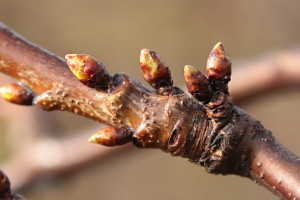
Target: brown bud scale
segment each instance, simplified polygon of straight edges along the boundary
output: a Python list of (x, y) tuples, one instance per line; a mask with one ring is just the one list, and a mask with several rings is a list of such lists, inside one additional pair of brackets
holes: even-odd
[(171, 72), (166, 64), (160, 57), (156, 52), (146, 49), (142, 49), (140, 57), (140, 64), (142, 72), (143, 75), (145, 79), (154, 89), (158, 90), (158, 93), (162, 94), (167, 93), (167, 94), (171, 92), (173, 83), (171, 76)]
[(77, 79), (81, 81), (81, 82), (89, 87), (94, 88), (101, 90), (107, 90), (111, 77), (106, 70), (103, 64), (92, 57), (88, 55), (84, 54), (69, 54), (65, 56), (65, 58), (70, 69)]
[(103, 145), (106, 146), (113, 146), (122, 145), (132, 141), (132, 136), (134, 132), (131, 128), (125, 127), (116, 127), (110, 126), (103, 129), (102, 129), (89, 138), (89, 142), (90, 142)]
[(211, 88), (209, 80), (198, 70), (197, 71), (194, 67), (187, 65), (184, 68), (184, 75), (187, 88), (190, 94), (192, 94), (197, 100), (202, 101), (209, 101), (212, 96), (212, 88)]
[(28, 88), (23, 84), (21, 83), (14, 83), (10, 84), (7, 84), (0, 88), (0, 94), (2, 98), (11, 103), (17, 104), (20, 105), (31, 105), (33, 104), (33, 100), (35, 96), (35, 94)]
[(231, 62), (221, 42), (218, 42), (214, 47), (210, 53), (210, 54), (207, 61), (206, 73), (208, 78), (217, 90), (220, 90), (226, 92), (228, 91), (227, 83), (230, 81), (231, 71)]

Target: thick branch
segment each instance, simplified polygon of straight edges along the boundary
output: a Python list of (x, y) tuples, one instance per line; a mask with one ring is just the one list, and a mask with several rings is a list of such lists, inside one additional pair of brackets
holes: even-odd
[(245, 143), (249, 149), (249, 160), (251, 161), (250, 172), (250, 176), (252, 179), (265, 186), (270, 190), (275, 193), (282, 198), (295, 199), (299, 199), (300, 195), (300, 191), (299, 187), (300, 181), (300, 173), (299, 175), (300, 162), (299, 157), (290, 152), (284, 147), (275, 140), (270, 134), (266, 132), (266, 134), (261, 134), (257, 135), (254, 139), (247, 138)]
[[(300, 170), (298, 158), (286, 149), (277, 144), (274, 138), (256, 121), (232, 105), (228, 95), (227, 84), (230, 79), (231, 71), (229, 58), (225, 54), (222, 44), (218, 43), (212, 51), (208, 64), (207, 77), (188, 65), (185, 69), (185, 76), (189, 91), (198, 101), (190, 97), (172, 86), (170, 77), (166, 83), (160, 78), (169, 76), (168, 68), (155, 53), (144, 51), (145, 55), (142, 65), (144, 75), (149, 83), (155, 88), (157, 92), (148, 90), (126, 75), (118, 74), (104, 81), (107, 85), (95, 86), (94, 82), (88, 82), (93, 79), (80, 80), (97, 89), (92, 89), (81, 84), (70, 72), (62, 60), (34, 46), (17, 36), (2, 25), (0, 29), (0, 70), (24, 83), (37, 94), (33, 103), (47, 110), (59, 109), (72, 111), (77, 114), (84, 115), (97, 121), (118, 127), (105, 129), (92, 138), (93, 142), (111, 145), (121, 144), (131, 141), (139, 147), (150, 148), (159, 148), (174, 155), (185, 157), (205, 167), (207, 171), (214, 173), (229, 174), (236, 174), (254, 179), (262, 183), (269, 189), (283, 198), (300, 198), (300, 194), (297, 189), (300, 185), (300, 179), (296, 172)], [(279, 162), (271, 166), (265, 165), (275, 160)], [(296, 173), (292, 178), (292, 171)], [(210, 86), (208, 90), (205, 86)]]
[(239, 110), (235, 114), (233, 122), (230, 126), (234, 127), (231, 131), (244, 135), (238, 146), (237, 158), (236, 159), (241, 161), (239, 166), (235, 165), (242, 175), (243, 176), (248, 176), (256, 182), (264, 186), (282, 198), (291, 199), (299, 199), (300, 195), (300, 176), (299, 172), (300, 168), (300, 161), (299, 157), (292, 153), (276, 141), (271, 132), (267, 130), (257, 121)]
[[(230, 91), (235, 102), (242, 103), (258, 95), (262, 95), (267, 92), (288, 87), (300, 87), (300, 73), (298, 65), (300, 56), (300, 52), (299, 49), (292, 49), (290, 50), (275, 52), (262, 56), (257, 59), (251, 59), (239, 64), (235, 63), (236, 68), (232, 76), (232, 81), (230, 85)], [(81, 149), (75, 148), (79, 140), (85, 140), (81, 135), (71, 140), (72, 144), (68, 143), (74, 155), (84, 152), (85, 156), (77, 157), (77, 162), (81, 165), (74, 164), (72, 157), (65, 156), (63, 165), (58, 165), (52, 166), (50, 160), (48, 167), (39, 165), (39, 162), (32, 162), (35, 156), (35, 152), (30, 148), (37, 145), (35, 143), (27, 145), (29, 146), (28, 157), (21, 156), (14, 157), (2, 167), (9, 174), (13, 174), (9, 177), (13, 182), (12, 188), (16, 189), (21, 188), (29, 184), (37, 178), (36, 174), (44, 174), (49, 173), (54, 174), (67, 172), (68, 174), (74, 169), (79, 169), (83, 164), (87, 164), (99, 159), (108, 154), (115, 152), (114, 149), (108, 149), (106, 148), (96, 151), (89, 145), (85, 145), (81, 144)], [(20, 168), (20, 163), (25, 163), (26, 168)], [(58, 139), (55, 143), (60, 144), (65, 142)], [(36, 142), (44, 143), (44, 138)], [(45, 150), (42, 154), (48, 154), (49, 152)], [(63, 171), (59, 169), (63, 167)], [(18, 155), (19, 151), (15, 153)], [(284, 71), (284, 73), (278, 73)], [(257, 77), (262, 77), (258, 79)]]

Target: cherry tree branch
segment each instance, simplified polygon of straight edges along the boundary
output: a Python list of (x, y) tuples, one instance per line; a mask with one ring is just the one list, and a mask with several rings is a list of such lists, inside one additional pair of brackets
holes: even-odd
[[(292, 49), (290, 50), (282, 51), (270, 53), (258, 59), (250, 60), (237, 66), (232, 76), (232, 81), (230, 85), (230, 91), (235, 102), (242, 103), (253, 96), (262, 95), (268, 92), (281, 89), (288, 87), (299, 87), (300, 83), (300, 67), (297, 67), (297, 63), (300, 63), (300, 51), (297, 49)], [(11, 160), (2, 167), (5, 171), (15, 176), (10, 176), (10, 178), (15, 183), (11, 186), (16, 189), (21, 188), (35, 180), (35, 178), (41, 176), (34, 176), (37, 174), (45, 174), (49, 173), (54, 174), (60, 174), (65, 172), (69, 173), (74, 170), (79, 169), (82, 165), (90, 163), (113, 153), (115, 149), (100, 148), (96, 150), (90, 145), (82, 143), (80, 149), (75, 148), (78, 144), (79, 141), (86, 141), (82, 136), (77, 136), (69, 141), (68, 140), (68, 145), (64, 145), (64, 141), (60, 141), (60, 139), (51, 139), (52, 142), (57, 143), (57, 146), (70, 146), (74, 155), (81, 154), (83, 151), (86, 156), (81, 156), (77, 158), (78, 165), (73, 163), (72, 160), (73, 156), (65, 156), (63, 165), (52, 165), (50, 160), (46, 160), (50, 163), (39, 167), (39, 162), (32, 162), (35, 156), (36, 151), (32, 149), (33, 146), (37, 146), (37, 144), (47, 142), (50, 138), (40, 139), (27, 145), (29, 150), (25, 151), (27, 156), (21, 156), (12, 157)], [(39, 149), (40, 153), (46, 155), (51, 152), (47, 150)], [(27, 163), (22, 166), (27, 166), (26, 169), (19, 167), (21, 163)], [(281, 72), (283, 73), (270, 73), (273, 75), (268, 74), (269, 71)], [(93, 132), (88, 130), (85, 132)], [(19, 155), (17, 151), (15, 155)], [(23, 178), (21, 181), (19, 177)], [(258, 79), (257, 77), (263, 77)], [(277, 80), (283, 80), (278, 82)], [(61, 171), (60, 168), (64, 168)]]
[[(70, 111), (112, 126), (98, 132), (89, 139), (93, 142), (109, 146), (120, 145), (130, 142), (141, 148), (159, 148), (176, 156), (186, 157), (193, 162), (205, 167), (208, 172), (219, 174), (235, 174), (256, 180), (282, 198), (300, 198), (300, 193), (297, 189), (300, 184), (296, 171), (300, 169), (298, 157), (279, 145), (272, 135), (255, 120), (232, 105), (227, 86), (231, 73), (231, 64), (221, 44), (217, 44), (211, 53), (208, 62), (206, 75), (190, 66), (185, 66), (185, 78), (189, 92), (195, 97), (192, 98), (173, 86), (168, 67), (154, 51), (142, 50), (141, 66), (145, 78), (156, 91), (150, 91), (125, 74), (109, 75), (101, 63), (86, 55), (69, 55), (67, 59), (70, 67), (77, 79), (72, 74), (61, 59), (27, 42), (2, 25), (0, 29), (0, 70), (24, 83), (19, 85), (10, 85), (2, 88), (2, 96), (12, 102), (20, 104), (34, 104), (46, 110), (52, 110), (57, 109)], [(279, 161), (275, 164), (264, 165), (275, 161)], [(82, 85), (78, 79), (87, 86)]]

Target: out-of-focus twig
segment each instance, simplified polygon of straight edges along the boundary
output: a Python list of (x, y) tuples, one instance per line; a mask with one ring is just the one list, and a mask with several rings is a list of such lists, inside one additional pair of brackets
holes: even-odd
[(285, 50), (278, 51), (266, 54), (255, 59), (250, 59), (239, 64), (234, 70), (232, 76), (232, 80), (229, 85), (230, 91), (232, 95), (235, 102), (241, 103), (251, 97), (261, 95), (270, 92), (287, 88), (300, 88), (300, 48), (293, 48)]
[(122, 151), (128, 146), (124, 146), (117, 148), (100, 147), (89, 144), (87, 141), (86, 135), (78, 135), (73, 137), (64, 139), (42, 138), (36, 140), (29, 143), (25, 149), (23, 149), (22, 153), (17, 151), (10, 160), (0, 167), (5, 170), (12, 182), (12, 189), (18, 189), (25, 186), (44, 175), (56, 175), (69, 173), (101, 158), (105, 158), (105, 156)]

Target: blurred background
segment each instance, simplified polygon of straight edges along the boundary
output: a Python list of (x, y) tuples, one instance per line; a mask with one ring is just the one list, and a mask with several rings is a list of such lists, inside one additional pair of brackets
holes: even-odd
[[(203, 1), (158, 0), (146, 1), (131, 0), (121, 1), (87, 0), (83, 1), (73, 0), (48, 0), (40, 1), (0, 0), (0, 20), (26, 38), (44, 48), (60, 56), (70, 53), (84, 53), (92, 55), (102, 61), (111, 73), (125, 72), (144, 83), (139, 67), (139, 49), (146, 48), (156, 50), (169, 65), (176, 85), (185, 88), (183, 81), (183, 66), (189, 64), (204, 69), (208, 54), (215, 43), (222, 41), (233, 62), (233, 71), (240, 63), (271, 51), (289, 48), (300, 44), (300, 2), (296, 0), (284, 1), (277, 0), (227, 1)], [(173, 157), (158, 150), (147, 149), (141, 150), (130, 145), (114, 153), (99, 156), (97, 160), (62, 175), (51, 173), (41, 175), (29, 184), (21, 187), (15, 186), (13, 180), (23, 179), (26, 173), (12, 179), (12, 185), (19, 192), (31, 200), (66, 199), (80, 200), (84, 199), (127, 200), (141, 199), (150, 200), (242, 199), (276, 199), (270, 192), (246, 179), (235, 176), (217, 176), (209, 174), (200, 167), (190, 163), (186, 159)], [(5, 165), (15, 156), (22, 156), (28, 142), (42, 138), (71, 138), (81, 134), (85, 137), (73, 148), (79, 149), (86, 144), (89, 136), (102, 126), (93, 121), (64, 112), (46, 112), (36, 108), (22, 107), (9, 104), (0, 100), (0, 161)], [(299, 90), (288, 89), (279, 92), (261, 96), (241, 105), (243, 109), (262, 122), (281, 142), (295, 153), (300, 154), (298, 127), (300, 121)], [(54, 152), (59, 152), (51, 142), (42, 147)], [(90, 144), (93, 151), (107, 151), (107, 148)], [(10, 81), (6, 76), (0, 75), (0, 84)], [(54, 159), (45, 155), (44, 160)], [(26, 169), (26, 164), (17, 166)], [(15, 176), (8, 173), (9, 178)], [(38, 161), (32, 158), (32, 162)]]

